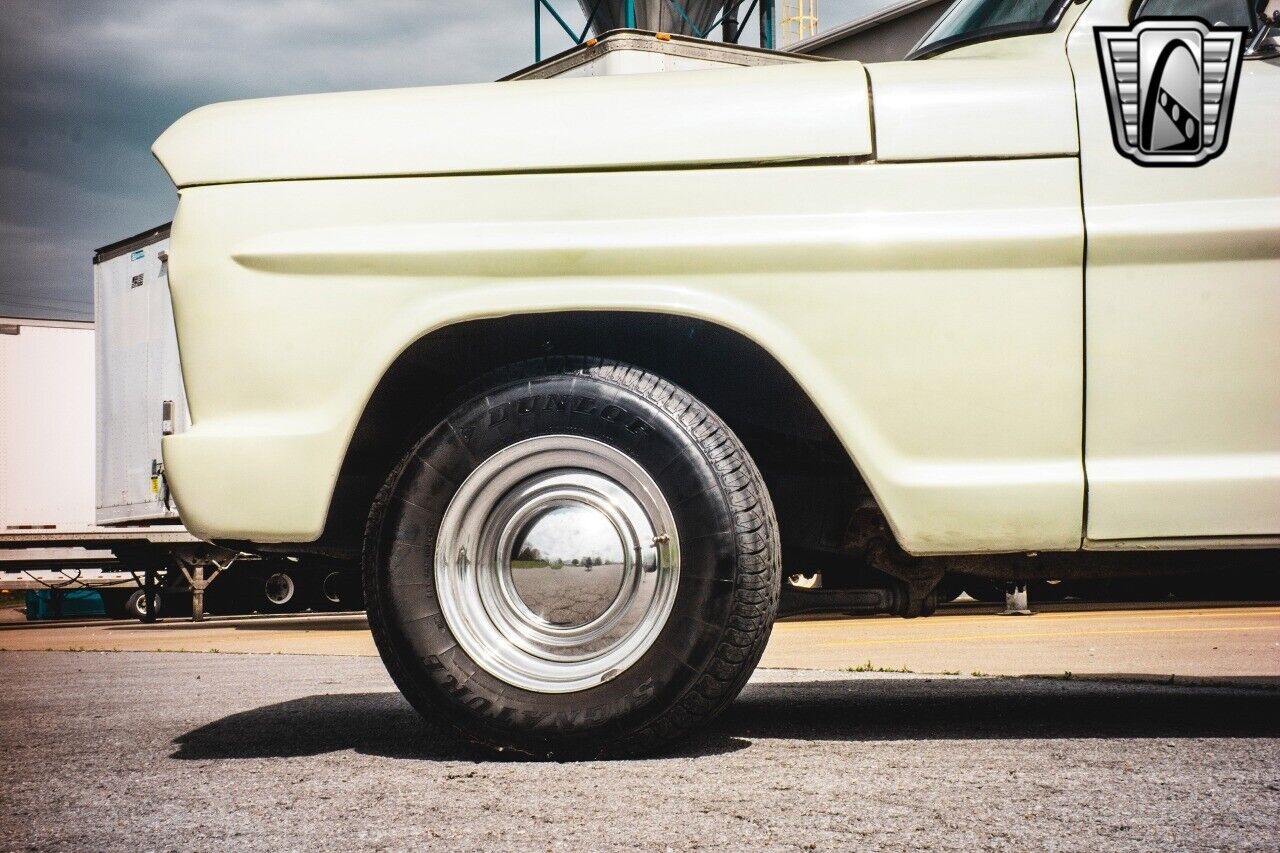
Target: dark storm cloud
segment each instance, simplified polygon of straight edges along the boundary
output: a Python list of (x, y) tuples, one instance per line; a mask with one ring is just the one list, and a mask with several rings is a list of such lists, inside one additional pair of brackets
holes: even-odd
[[(466, 4), (420, 0), (363, 0), (344, 3), (313, 0), (116, 0), (15, 2), (0, 3), (0, 315), (92, 317), (89, 262), (93, 248), (167, 220), (172, 214), (175, 193), (148, 150), (153, 140), (174, 120), (196, 106), (219, 100), (321, 91), (392, 87), (493, 79), (533, 60), (529, 0), (511, 0)], [(548, 46), (558, 50), (567, 45), (549, 32)]]
[[(433, 0), (0, 0), (0, 315), (88, 318), (92, 317), (91, 249), (170, 219), (175, 201), (174, 190), (148, 151), (152, 142), (170, 123), (194, 107), (220, 100), (313, 92), (492, 80), (533, 61), (530, 0), (487, 0), (469, 3)], [(570, 44), (549, 19), (544, 24), (544, 53), (559, 51)], [(574, 24), (582, 21), (574, 2), (558, 0), (556, 4)], [(827, 6), (850, 6), (852, 0), (828, 0)]]

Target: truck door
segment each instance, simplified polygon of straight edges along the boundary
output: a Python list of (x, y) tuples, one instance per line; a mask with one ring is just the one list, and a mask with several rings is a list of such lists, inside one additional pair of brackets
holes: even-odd
[[(1280, 533), (1280, 156), (1280, 58), (1248, 55), (1249, 34), (1241, 34), (1243, 61), (1232, 71), (1232, 36), (1220, 24), (1255, 25), (1245, 0), (1123, 0), (1092, 0), (1069, 37), (1068, 52), (1076, 82), (1086, 234), (1085, 313), (1085, 458), (1088, 487), (1086, 538), (1089, 542), (1274, 536)], [(1196, 16), (1211, 24), (1208, 34), (1167, 30), (1144, 35), (1125, 31), (1146, 19), (1145, 28), (1174, 27), (1169, 16)], [(1234, 111), (1229, 106), (1231, 76), (1235, 77)]]

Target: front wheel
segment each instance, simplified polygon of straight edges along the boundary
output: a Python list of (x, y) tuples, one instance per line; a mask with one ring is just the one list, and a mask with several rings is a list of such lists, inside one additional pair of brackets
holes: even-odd
[(368, 617), (380, 652), (394, 680), (421, 714), (445, 721), (475, 742), (548, 758), (632, 754), (654, 749), (714, 716), (738, 694), (762, 653), (775, 615), (781, 577), (776, 519), (760, 474), (730, 429), (686, 391), (639, 369), (600, 360), (560, 359), (523, 363), (487, 378), (467, 401), (425, 434), (392, 473), (372, 507), (363, 551)]

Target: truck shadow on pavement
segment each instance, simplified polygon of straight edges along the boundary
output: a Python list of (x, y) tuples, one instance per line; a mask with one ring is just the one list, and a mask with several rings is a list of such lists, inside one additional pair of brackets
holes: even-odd
[[(711, 756), (746, 749), (757, 739), (852, 741), (1099, 738), (1106, 739), (1280, 737), (1280, 691), (1049, 678), (889, 678), (753, 683), (716, 722), (658, 758)], [(382, 757), (427, 760), (495, 760), (493, 756), (423, 721), (397, 692), (313, 695), (223, 717), (178, 737), (172, 758), (190, 760), (299, 757), (349, 750)]]

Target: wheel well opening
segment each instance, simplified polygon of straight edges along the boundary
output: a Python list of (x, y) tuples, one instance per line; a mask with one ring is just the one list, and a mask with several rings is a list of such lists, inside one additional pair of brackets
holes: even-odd
[(365, 518), (378, 487), (409, 446), (457, 403), (459, 391), (490, 370), (525, 359), (558, 355), (584, 355), (618, 360), (649, 370), (687, 389), (714, 410), (740, 438), (760, 468), (778, 514), (786, 565), (810, 562), (814, 553), (835, 550), (844, 539), (852, 511), (870, 495), (845, 449), (811, 399), (771, 354), (743, 335), (707, 321), (661, 314), (626, 312), (560, 312), (470, 321), (450, 326), (418, 339), (399, 356), (376, 387), (356, 428), (339, 475), (324, 534), (313, 550), (347, 556), (358, 552)]

